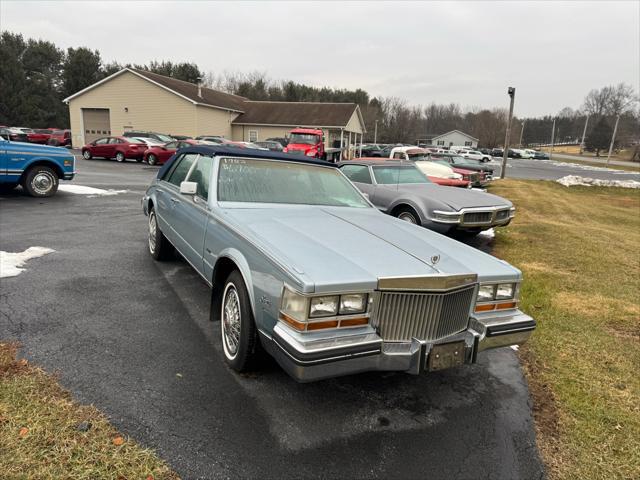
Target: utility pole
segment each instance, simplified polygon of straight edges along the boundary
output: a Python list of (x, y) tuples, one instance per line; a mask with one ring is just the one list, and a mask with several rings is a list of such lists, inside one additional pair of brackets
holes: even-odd
[(510, 107), (507, 125), (505, 139), (503, 158), (501, 173), (500, 178), (504, 179), (505, 177), (509, 147), (511, 129), (511, 125), (513, 113), (514, 106), (515, 92), (516, 91), (515, 87), (508, 87), (508, 94), (510, 97)]
[(521, 127), (521, 131), (519, 145), (521, 147), (524, 145), (522, 144), (523, 138), (523, 133), (526, 122), (526, 118), (525, 120), (523, 120)]
[(580, 154), (582, 154), (584, 150), (585, 146), (585, 140), (588, 123), (589, 119), (589, 115), (587, 115), (583, 132), (582, 139), (580, 146)]
[(377, 145), (377, 129), (378, 121), (376, 118), (375, 122), (374, 133), (374, 144)]
[(554, 144), (555, 127), (555, 123), (556, 121), (554, 117), (552, 128), (551, 143), (549, 155), (549, 158), (551, 161), (552, 157), (553, 150)]
[(616, 136), (617, 132), (618, 125), (620, 117), (620, 114), (618, 114), (616, 120), (609, 150), (607, 158), (607, 163), (608, 165), (610, 161), (610, 157), (613, 149)]

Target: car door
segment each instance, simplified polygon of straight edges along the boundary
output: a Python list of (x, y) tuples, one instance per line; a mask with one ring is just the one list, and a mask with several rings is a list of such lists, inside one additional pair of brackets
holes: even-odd
[(126, 142), (115, 137), (111, 137), (105, 147), (105, 158), (114, 158), (117, 152), (117, 148), (120, 144), (121, 147)]
[(91, 154), (95, 157), (105, 157), (106, 151), (106, 146), (110, 138), (107, 137), (96, 139), (91, 148)]
[(204, 275), (203, 255), (205, 234), (209, 211), (208, 200), (208, 195), (213, 162), (213, 158), (205, 155), (199, 155), (190, 169), (185, 181), (197, 183), (196, 195), (180, 194), (180, 200), (174, 203), (173, 221), (177, 233), (180, 237), (180, 242), (184, 247), (181, 253), (198, 272)]

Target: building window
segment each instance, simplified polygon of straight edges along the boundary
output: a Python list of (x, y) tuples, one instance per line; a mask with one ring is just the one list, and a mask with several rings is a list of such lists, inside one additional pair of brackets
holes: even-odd
[(472, 142), (470, 141), (465, 141), (465, 146), (472, 146)]
[(254, 130), (249, 130), (249, 142), (257, 142), (258, 140), (258, 131)]
[(438, 140), (437, 143), (437, 145), (442, 146), (444, 146), (445, 143), (444, 140)]

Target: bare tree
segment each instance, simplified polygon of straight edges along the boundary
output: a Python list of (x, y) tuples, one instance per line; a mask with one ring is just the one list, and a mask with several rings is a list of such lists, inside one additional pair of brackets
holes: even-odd
[(583, 106), (583, 109), (590, 115), (598, 117), (606, 113), (612, 94), (611, 87), (606, 86), (599, 89), (594, 89), (589, 92), (585, 98)]
[(632, 111), (638, 102), (638, 98), (632, 86), (624, 83), (619, 83), (618, 85), (609, 87), (609, 98), (606, 107), (606, 114), (613, 116), (621, 115), (628, 112)]

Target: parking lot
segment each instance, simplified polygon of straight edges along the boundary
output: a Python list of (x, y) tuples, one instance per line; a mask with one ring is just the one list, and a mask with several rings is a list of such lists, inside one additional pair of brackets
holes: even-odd
[(297, 384), (274, 363), (268, 362), (255, 374), (241, 377), (227, 369), (222, 359), (218, 324), (208, 322), (210, 295), (208, 288), (185, 262), (178, 259), (162, 264), (152, 261), (146, 247), (146, 221), (140, 206), (140, 197), (158, 169), (143, 164), (77, 160), (78, 176), (68, 184), (94, 187), (121, 192), (106, 196), (84, 195), (62, 190), (53, 198), (34, 199), (17, 192), (1, 196), (0, 237), (4, 251), (19, 252), (35, 245), (54, 249), (55, 253), (27, 262), (26, 271), (16, 278), (3, 279), (0, 330), (23, 344), (23, 356), (60, 375), (60, 381), (81, 403), (92, 403), (107, 414), (118, 429), (158, 452), (184, 478), (220, 477), (391, 478), (445, 477), (468, 478), (542, 478), (543, 470), (536, 449), (528, 392), (515, 351), (503, 349), (482, 353), (478, 364), (417, 377), (402, 374), (372, 373), (309, 384)]

